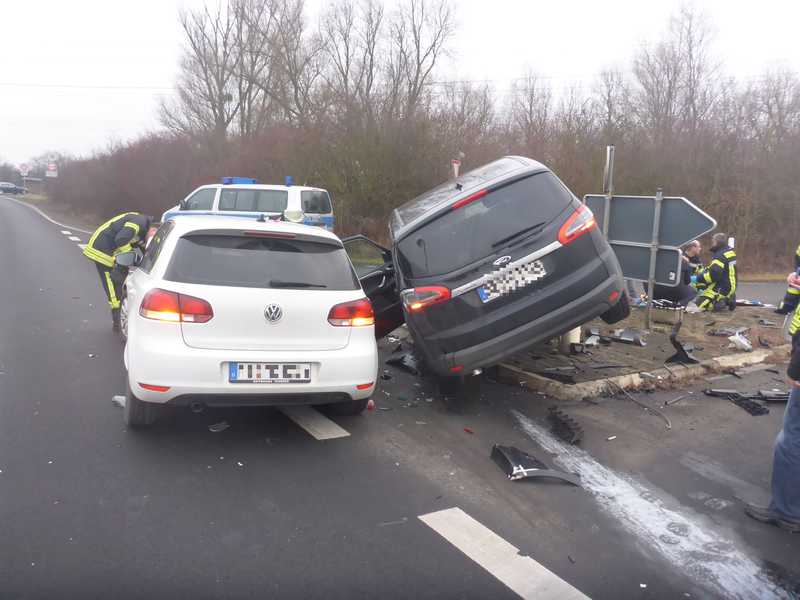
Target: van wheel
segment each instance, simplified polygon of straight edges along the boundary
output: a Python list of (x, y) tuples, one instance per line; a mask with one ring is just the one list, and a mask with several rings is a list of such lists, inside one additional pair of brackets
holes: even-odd
[(144, 402), (135, 397), (130, 388), (130, 384), (126, 382), (125, 406), (123, 410), (123, 419), (126, 426), (130, 428), (139, 428), (151, 425), (156, 422), (162, 406), (151, 403)]
[(628, 298), (626, 293), (623, 293), (619, 301), (607, 311), (601, 315), (601, 319), (608, 324), (614, 324), (627, 318), (630, 314), (630, 307)]
[(326, 409), (332, 414), (339, 416), (355, 416), (361, 414), (366, 409), (369, 399), (364, 399), (362, 400), (357, 400), (335, 403), (326, 405)]

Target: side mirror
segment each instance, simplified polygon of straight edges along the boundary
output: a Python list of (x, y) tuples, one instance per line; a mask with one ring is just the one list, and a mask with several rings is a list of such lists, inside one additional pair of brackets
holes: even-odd
[(141, 259), (141, 255), (139, 253), (132, 251), (118, 254), (115, 258), (115, 263), (120, 266), (129, 268), (138, 265)]

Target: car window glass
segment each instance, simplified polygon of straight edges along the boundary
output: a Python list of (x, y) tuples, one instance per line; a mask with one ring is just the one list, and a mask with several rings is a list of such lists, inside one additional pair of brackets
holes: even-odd
[(331, 204), (329, 196), (327, 192), (322, 190), (313, 190), (309, 191), (302, 191), (301, 196), (302, 210), (304, 213), (315, 214), (323, 214), (331, 212)]
[(194, 284), (259, 288), (351, 290), (359, 289), (359, 283), (349, 263), (344, 249), (338, 245), (301, 240), (210, 234), (200, 234), (185, 236), (179, 239), (165, 276), (165, 280)]
[(206, 188), (197, 191), (186, 200), (184, 205), (183, 210), (211, 210), (213, 206), (216, 189), (212, 188)]
[(361, 238), (358, 238), (344, 242), (345, 248), (359, 278), (363, 277), (377, 270), (385, 264), (384, 251), (373, 243), (368, 240)]
[(174, 222), (168, 221), (159, 228), (148, 245), (143, 258), (139, 266), (141, 270), (150, 273), (163, 247), (163, 243), (174, 226)]
[(500, 240), (508, 238), (528, 226), (549, 223), (565, 210), (576, 199), (552, 173), (542, 172), (525, 178), (499, 188), (458, 209), (450, 211), (412, 232), (398, 242), (398, 262), (404, 274), (411, 277), (420, 277), (440, 275), (454, 271), (494, 253), (498, 249), (492, 246)]
[(282, 213), (288, 206), (288, 192), (283, 190), (235, 189), (223, 189), (220, 196), (219, 211), (267, 212)]

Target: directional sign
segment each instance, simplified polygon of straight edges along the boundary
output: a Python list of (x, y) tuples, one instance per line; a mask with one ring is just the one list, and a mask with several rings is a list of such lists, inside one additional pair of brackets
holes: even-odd
[(28, 176), (29, 172), (29, 165), (28, 165), (24, 163), (19, 165), (19, 169), (20, 174), (23, 178)]
[(58, 168), (56, 163), (52, 162), (47, 165), (45, 176), (48, 178), (58, 178)]
[[(672, 248), (679, 247), (713, 230), (716, 226), (715, 220), (684, 197), (664, 197), (662, 203), (659, 232), (659, 245)], [(609, 224), (607, 236), (610, 241), (636, 242), (650, 245), (655, 211), (655, 196), (618, 196), (611, 197)], [(598, 220), (598, 226), (602, 229), (607, 197), (603, 195), (588, 195), (583, 198)]]
[[(621, 196), (613, 195), (608, 209), (609, 217), (607, 238), (616, 254), (626, 278), (646, 282), (648, 280), (655, 209), (655, 196)], [(655, 284), (674, 287), (680, 283), (681, 257), (680, 246), (713, 230), (716, 226), (716, 221), (684, 197), (664, 197), (662, 201), (659, 228), (659, 246), (656, 257)], [(604, 195), (588, 195), (583, 198), (594, 214), (600, 228), (603, 228), (608, 197)]]

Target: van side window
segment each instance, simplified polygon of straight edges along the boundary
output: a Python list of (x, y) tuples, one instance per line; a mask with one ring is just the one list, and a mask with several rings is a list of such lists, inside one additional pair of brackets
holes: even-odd
[(323, 190), (314, 190), (310, 191), (301, 191), (301, 204), (303, 213), (318, 214), (326, 214), (331, 212), (331, 203), (330, 198), (327, 192)]
[(213, 206), (216, 190), (215, 188), (206, 188), (197, 191), (188, 198), (180, 210), (211, 210)]

